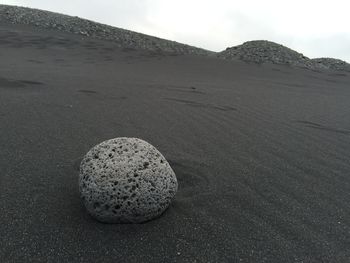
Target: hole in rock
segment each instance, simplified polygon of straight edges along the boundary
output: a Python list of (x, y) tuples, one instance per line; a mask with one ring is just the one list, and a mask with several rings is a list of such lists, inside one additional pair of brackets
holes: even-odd
[(149, 166), (149, 162), (144, 162), (143, 166), (145, 169)]

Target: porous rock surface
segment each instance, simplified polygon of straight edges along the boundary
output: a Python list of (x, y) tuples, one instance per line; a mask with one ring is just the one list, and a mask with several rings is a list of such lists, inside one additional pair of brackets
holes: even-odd
[(169, 164), (161, 153), (152, 145), (138, 138), (130, 138), (122, 137), (105, 141), (92, 148), (85, 156), (82, 161), (80, 166), (79, 187), (82, 199), (87, 210), (93, 217), (102, 222), (109, 223), (139, 223), (150, 220), (159, 216), (167, 209), (175, 195), (178, 187), (176, 176)]

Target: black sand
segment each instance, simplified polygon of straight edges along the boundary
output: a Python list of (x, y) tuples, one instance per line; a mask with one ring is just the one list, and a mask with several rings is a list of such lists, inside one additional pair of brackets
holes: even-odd
[[(188, 56), (171, 56), (167, 54), (116, 48), (112, 43), (26, 27), (1, 25), (0, 32), (0, 262), (350, 262), (350, 73), (329, 72), (317, 72), (274, 65), (261, 66), (211, 58)], [(180, 187), (175, 201), (163, 216), (156, 220), (140, 225), (110, 225), (98, 223), (87, 215), (79, 198), (77, 177), (80, 158), (93, 146), (101, 141), (120, 136), (139, 137), (148, 141), (158, 148), (170, 162), (178, 177)]]

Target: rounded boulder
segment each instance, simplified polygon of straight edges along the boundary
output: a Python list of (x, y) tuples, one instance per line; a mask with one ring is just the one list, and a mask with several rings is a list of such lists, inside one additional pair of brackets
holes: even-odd
[(177, 191), (178, 186), (176, 175), (164, 157), (155, 147), (143, 140), (136, 138), (129, 138), (123, 137), (105, 141), (93, 147), (85, 156), (80, 164), (79, 185), (79, 190), (85, 206), (89, 214), (101, 222), (110, 223), (141, 223), (155, 218), (161, 215), (169, 206)]

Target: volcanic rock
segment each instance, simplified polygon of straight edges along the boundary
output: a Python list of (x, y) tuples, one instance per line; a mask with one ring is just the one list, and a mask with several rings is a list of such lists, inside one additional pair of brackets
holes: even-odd
[(88, 152), (82, 161), (80, 166), (79, 187), (82, 199), (87, 210), (93, 217), (102, 222), (109, 223), (139, 223), (150, 220), (159, 216), (167, 209), (175, 195), (178, 187), (176, 176), (169, 164), (161, 153), (152, 145), (138, 138), (129, 138), (123, 137), (105, 141), (94, 147)]

